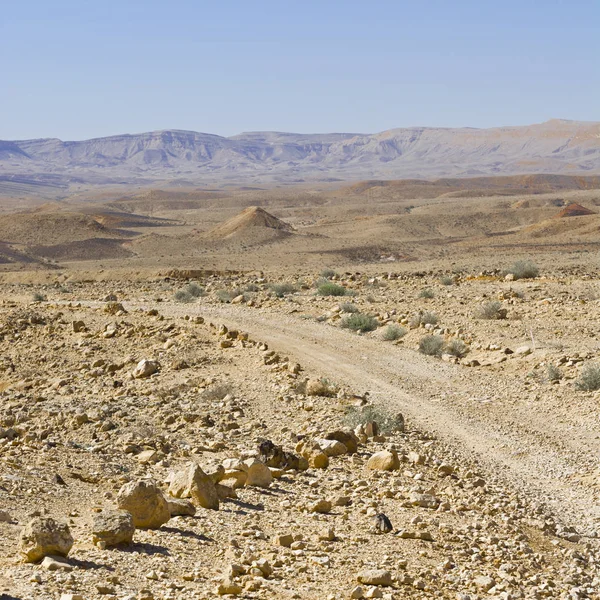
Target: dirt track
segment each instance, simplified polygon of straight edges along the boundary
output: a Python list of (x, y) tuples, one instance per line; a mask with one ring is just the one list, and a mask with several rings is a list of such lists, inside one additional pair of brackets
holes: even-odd
[(167, 316), (199, 314), (214, 321), (249, 332), (253, 338), (267, 342), (272, 348), (297, 360), (300, 364), (340, 385), (349, 387), (358, 394), (368, 391), (373, 402), (385, 405), (390, 411), (401, 411), (409, 422), (449, 443), (457, 452), (476, 457), (493, 475), (510, 480), (521, 492), (532, 496), (547, 506), (567, 524), (574, 525), (580, 533), (592, 534), (598, 530), (600, 511), (592, 488), (573, 482), (572, 478), (584, 457), (597, 456), (600, 444), (596, 436), (590, 431), (567, 432), (551, 414), (541, 415), (538, 409), (526, 402), (510, 401), (510, 385), (496, 395), (497, 378), (487, 372), (445, 363), (399, 346), (383, 345), (379, 339), (354, 335), (344, 330), (285, 314), (228, 305), (220, 307), (159, 304), (151, 306)]

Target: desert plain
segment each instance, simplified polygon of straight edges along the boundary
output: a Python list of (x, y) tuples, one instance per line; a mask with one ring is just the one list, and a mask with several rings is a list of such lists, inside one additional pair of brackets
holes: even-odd
[(600, 285), (599, 280), (600, 180), (595, 176), (528, 175), (447, 179), (249, 185), (92, 188), (55, 198), (4, 192), (0, 226), (0, 599), (61, 599), (297, 598), (318, 600), (436, 598), (462, 600), (540, 598), (600, 598)]

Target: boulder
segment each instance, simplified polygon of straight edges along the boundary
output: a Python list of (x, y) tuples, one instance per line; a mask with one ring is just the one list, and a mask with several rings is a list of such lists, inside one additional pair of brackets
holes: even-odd
[(219, 506), (219, 499), (213, 479), (207, 474), (202, 469), (197, 463), (190, 463), (185, 469), (175, 474), (172, 479), (169, 486), (169, 493), (176, 498), (191, 498), (194, 503), (204, 508), (218, 510)]
[(156, 373), (160, 370), (160, 362), (146, 359), (142, 359), (137, 365), (134, 369), (132, 373), (133, 377), (137, 379), (150, 377), (152, 375)]
[(168, 507), (167, 500), (155, 481), (151, 480), (140, 480), (125, 484), (120, 490), (117, 496), (117, 503), (120, 508), (132, 514), (134, 527), (145, 529), (158, 529), (172, 517)]
[(100, 513), (94, 515), (92, 527), (93, 544), (103, 543), (107, 547), (116, 546), (120, 544), (128, 544), (132, 542), (134, 532), (135, 532), (134, 520), (131, 513), (125, 510), (105, 510)]
[(243, 468), (247, 475), (245, 486), (264, 487), (269, 487), (273, 480), (273, 477), (270, 469), (262, 462), (257, 459), (249, 459), (243, 462)]
[(326, 440), (335, 440), (342, 443), (346, 448), (348, 453), (352, 454), (356, 452), (358, 448), (358, 437), (351, 431), (341, 430), (337, 430), (327, 434), (325, 437)]
[(400, 462), (397, 453), (394, 451), (383, 450), (372, 455), (369, 459), (366, 466), (368, 470), (388, 471), (397, 470), (400, 466)]
[(30, 521), (21, 532), (19, 544), (19, 549), (26, 562), (36, 562), (49, 555), (53, 555), (66, 557), (73, 546), (74, 541), (69, 528), (67, 524), (58, 522), (51, 518), (47, 518), (37, 517)]

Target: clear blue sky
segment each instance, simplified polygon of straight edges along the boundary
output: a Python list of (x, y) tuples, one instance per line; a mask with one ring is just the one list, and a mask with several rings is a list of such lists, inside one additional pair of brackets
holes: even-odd
[(413, 125), (481, 127), (539, 122), (552, 118), (600, 121), (600, 2), (596, 0), (523, 0), (519, 1), (463, 0), (319, 0), (220, 0), (2, 0), (0, 10), (0, 140), (45, 137), (76, 139), (170, 128), (186, 129), (226, 135), (255, 130), (310, 132), (372, 132)]

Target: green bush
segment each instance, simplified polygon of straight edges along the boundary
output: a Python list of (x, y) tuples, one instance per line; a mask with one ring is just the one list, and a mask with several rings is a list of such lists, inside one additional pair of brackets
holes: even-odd
[(575, 383), (576, 387), (580, 390), (587, 391), (595, 391), (600, 389), (600, 365), (596, 364), (588, 364), (583, 369), (579, 377)]
[(378, 326), (378, 322), (374, 317), (356, 312), (358, 313), (351, 314), (340, 322), (341, 327), (355, 331), (374, 331)]
[(194, 297), (185, 289), (180, 289), (182, 290), (177, 290), (174, 294), (174, 300), (177, 302), (186, 303), (190, 303), (194, 301)]
[(195, 283), (190, 283), (184, 288), (193, 298), (198, 298), (205, 295), (205, 291), (202, 287)]
[(447, 343), (445, 348), (445, 352), (459, 358), (463, 358), (468, 352), (468, 347), (463, 341), (458, 338), (454, 338)]
[(348, 291), (345, 287), (331, 282), (319, 284), (317, 291), (317, 294), (321, 296), (343, 296), (347, 295)]
[(345, 302), (340, 305), (340, 308), (342, 312), (347, 313), (355, 313), (359, 312), (359, 307), (354, 304), (349, 302)]
[(516, 280), (521, 279), (536, 278), (539, 274), (539, 269), (536, 264), (529, 260), (516, 261), (508, 270), (507, 268), (506, 274), (512, 274)]
[(439, 356), (442, 352), (444, 345), (444, 341), (442, 337), (438, 335), (428, 335), (420, 339), (419, 345), (419, 351), (424, 354), (431, 356)]
[(499, 301), (489, 301), (480, 306), (477, 310), (475, 315), (477, 319), (490, 320), (498, 320), (506, 317), (506, 311), (502, 307), (502, 303)]
[(280, 284), (274, 284), (270, 286), (273, 293), (279, 298), (281, 298), (289, 294), (296, 292), (297, 288), (293, 284), (287, 283), (282, 283)]
[(419, 298), (428, 299), (433, 299), (435, 296), (433, 290), (429, 289), (422, 289), (419, 293)]
[(330, 269), (325, 269), (321, 272), (320, 276), (325, 279), (330, 279), (334, 277), (337, 277), (337, 273), (334, 270)]
[(383, 341), (395, 341), (403, 337), (407, 333), (406, 329), (397, 325), (393, 324), (389, 324), (384, 331), (383, 336)]

